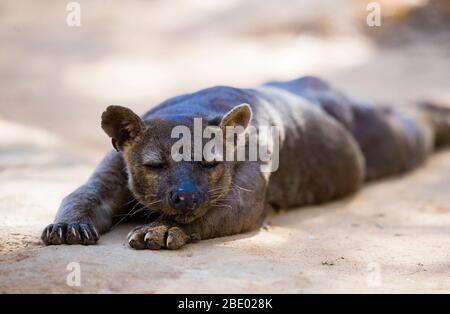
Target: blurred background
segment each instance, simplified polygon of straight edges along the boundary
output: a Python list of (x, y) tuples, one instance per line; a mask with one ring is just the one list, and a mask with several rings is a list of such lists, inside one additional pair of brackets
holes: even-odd
[[(99, 122), (101, 112), (110, 104), (129, 106), (140, 114), (168, 97), (218, 84), (242, 87), (250, 87), (272, 79), (291, 79), (308, 74), (319, 75), (356, 97), (395, 103), (406, 103), (425, 97), (449, 97), (450, 82), (450, 2), (445, 0), (389, 0), (377, 1), (381, 7), (381, 27), (369, 27), (366, 22), (368, 1), (356, 0), (264, 0), (197, 0), (105, 1), (95, 0), (77, 1), (81, 8), (81, 27), (69, 27), (66, 22), (68, 1), (39, 1), (3, 0), (0, 4), (0, 121), (7, 121), (46, 130), (73, 144), (92, 151), (103, 151), (109, 148), (109, 141), (101, 130)], [(15, 135), (8, 132), (8, 141)]]
[[(368, 1), (357, 0), (80, 0), (81, 27), (68, 27), (67, 0), (1, 0), (0, 7), (0, 292), (209, 292), (354, 292), (435, 292), (450, 291), (449, 263), (450, 199), (450, 150), (442, 152), (429, 160), (427, 166), (402, 178), (395, 178), (367, 186), (357, 194), (340, 202), (290, 212), (274, 217), (269, 227), (252, 233), (200, 242), (177, 252), (138, 252), (128, 248), (124, 237), (132, 226), (121, 226), (104, 236), (95, 247), (71, 246), (43, 247), (39, 239), (42, 228), (52, 221), (62, 198), (84, 182), (107, 150), (111, 149), (110, 141), (100, 128), (100, 114), (110, 104), (128, 106), (140, 114), (169, 97), (215, 85), (250, 87), (275, 79), (292, 79), (306, 75), (319, 75), (354, 97), (404, 106), (424, 98), (450, 99), (450, 0), (379, 0), (382, 26), (368, 27)], [(69, 287), (66, 283), (67, 263), (78, 260), (83, 266), (83, 287)], [(382, 270), (383, 284), (372, 286), (366, 280), (368, 267), (374, 263)]]

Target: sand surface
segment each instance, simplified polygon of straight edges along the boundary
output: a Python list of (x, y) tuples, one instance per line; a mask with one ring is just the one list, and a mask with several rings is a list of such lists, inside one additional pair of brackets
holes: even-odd
[[(76, 30), (65, 25), (65, 6), (58, 1), (45, 1), (45, 11), (27, 1), (3, 1), (0, 5), (2, 47), (0, 59), (0, 292), (49, 292), (100, 293), (133, 292), (151, 293), (196, 292), (214, 293), (351, 292), (450, 292), (450, 150), (439, 152), (421, 168), (407, 175), (371, 184), (352, 197), (322, 206), (297, 209), (270, 218), (268, 227), (251, 233), (209, 240), (187, 246), (180, 251), (134, 251), (127, 246), (125, 236), (131, 225), (121, 225), (102, 237), (96, 246), (43, 246), (39, 239), (42, 228), (51, 222), (62, 198), (86, 180), (110, 144), (98, 125), (100, 114), (108, 104), (128, 105), (140, 113), (169, 96), (217, 84), (251, 86), (272, 79), (286, 79), (307, 74), (318, 74), (356, 97), (403, 105), (425, 97), (448, 97), (450, 89), (449, 41), (427, 42), (410, 42), (394, 47), (380, 47), (346, 26), (329, 19), (333, 30), (342, 25), (339, 33), (319, 37), (285, 33), (285, 23), (308, 29), (308, 21), (315, 21), (320, 9), (301, 10), (304, 1), (295, 1), (299, 15), (273, 3), (255, 10), (255, 2), (218, 1), (216, 6), (183, 8), (184, 1), (177, 2), (181, 9), (175, 11), (163, 1), (129, 1), (129, 7), (117, 2), (106, 9), (98, 2), (81, 2), (84, 7), (83, 26)], [(67, 285), (68, 265), (74, 261), (81, 267), (81, 286)], [(346, 21), (343, 10), (333, 10), (339, 21)], [(170, 23), (164, 15), (169, 13), (179, 23)]]
[[(1, 217), (0, 246), (0, 292), (91, 292), (95, 293), (126, 292), (158, 293), (185, 292), (275, 292), (450, 292), (449, 260), (450, 224), (450, 177), (450, 152), (440, 153), (430, 160), (426, 166), (406, 176), (368, 186), (353, 197), (323, 206), (298, 209), (271, 217), (269, 227), (251, 233), (210, 240), (190, 245), (178, 251), (135, 251), (126, 245), (125, 236), (131, 225), (124, 225), (103, 236), (96, 246), (42, 246), (38, 239), (42, 227), (51, 221), (61, 198), (86, 179), (94, 165), (77, 156), (48, 134), (34, 132), (32, 137), (16, 137), (15, 146), (7, 149), (15, 154), (14, 158), (2, 157), (2, 163), (9, 166), (1, 171), (0, 213)], [(73, 287), (66, 285), (70, 262), (79, 262), (81, 269), (81, 287)], [(31, 130), (2, 122), (0, 127), (24, 135)]]

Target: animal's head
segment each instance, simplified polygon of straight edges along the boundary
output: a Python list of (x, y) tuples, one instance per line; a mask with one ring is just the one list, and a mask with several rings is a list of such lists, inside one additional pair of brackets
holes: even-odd
[[(118, 106), (109, 106), (102, 116), (102, 128), (112, 140), (112, 144), (122, 155), (126, 164), (129, 178), (129, 186), (136, 199), (150, 210), (154, 210), (164, 215), (169, 216), (179, 223), (189, 223), (202, 216), (213, 206), (218, 206), (231, 188), (232, 178), (236, 165), (235, 161), (209, 161), (205, 160), (197, 161), (175, 161), (172, 155), (173, 144), (179, 140), (171, 137), (172, 129), (179, 125), (173, 121), (155, 119), (143, 122), (139, 116), (127, 108)], [(251, 117), (251, 108), (247, 105), (242, 105), (234, 108), (222, 117), (216, 118), (214, 122), (203, 121), (202, 129), (211, 124), (215, 124), (223, 131), (229, 126), (240, 126), (245, 129), (249, 124)], [(193, 135), (193, 123), (185, 123), (184, 126), (189, 128)]]

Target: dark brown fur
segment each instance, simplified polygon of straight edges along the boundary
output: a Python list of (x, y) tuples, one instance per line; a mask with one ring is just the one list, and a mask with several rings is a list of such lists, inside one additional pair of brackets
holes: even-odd
[[(255, 89), (240, 89), (228, 87), (216, 87), (170, 99), (146, 113), (141, 119), (129, 109), (116, 106), (109, 107), (102, 116), (102, 127), (111, 138), (116, 151), (110, 152), (96, 170), (88, 182), (64, 199), (53, 224), (45, 228), (41, 238), (47, 244), (94, 244), (102, 233), (108, 231), (115, 217), (122, 215), (131, 215), (138, 211), (153, 214), (154, 220), (130, 231), (128, 238), (129, 245), (136, 249), (176, 249), (192, 241), (240, 233), (255, 229), (261, 221), (267, 208), (289, 208), (310, 204), (317, 204), (347, 195), (358, 190), (364, 181), (377, 179), (404, 172), (420, 165), (432, 151), (434, 146), (450, 143), (450, 110), (428, 104), (408, 115), (389, 108), (356, 102), (331, 88), (328, 83), (313, 77), (305, 77), (287, 82), (272, 82)], [(229, 161), (212, 163), (207, 161), (175, 162), (169, 157), (174, 140), (170, 136), (172, 127), (183, 124), (192, 130), (194, 116), (203, 118), (203, 127), (214, 125), (224, 129), (228, 125), (247, 127), (248, 122), (254, 126), (275, 125), (281, 130), (280, 149), (280, 167), (275, 173), (261, 172), (262, 161)], [(167, 200), (172, 188), (183, 184), (192, 185), (201, 197), (201, 203), (189, 212), (177, 210)], [(247, 102), (251, 107), (240, 105)]]

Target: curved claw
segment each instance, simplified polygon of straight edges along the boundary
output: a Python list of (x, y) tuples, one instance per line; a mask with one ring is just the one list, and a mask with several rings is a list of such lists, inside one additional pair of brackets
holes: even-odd
[(79, 244), (90, 245), (94, 244), (98, 241), (99, 237), (98, 231), (96, 229), (92, 224), (74, 223), (66, 224), (68, 223), (57, 223), (48, 225), (43, 231), (41, 237), (42, 241), (47, 245), (74, 244)]

